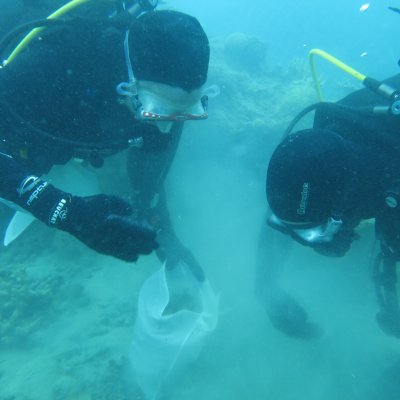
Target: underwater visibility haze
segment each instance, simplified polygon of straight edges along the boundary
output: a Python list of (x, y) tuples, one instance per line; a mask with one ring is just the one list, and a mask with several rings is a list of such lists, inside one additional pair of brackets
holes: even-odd
[[(398, 73), (400, 15), (387, 7), (400, 7), (400, 1), (308, 0), (253, 1), (165, 0), (158, 7), (188, 12), (198, 18), (210, 38), (211, 58), (207, 85), (219, 88), (216, 96), (209, 99), (208, 120), (187, 123), (166, 184), (168, 203), (176, 231), (204, 268), (208, 287), (197, 288), (196, 297), (189, 299), (193, 307), (187, 314), (179, 310), (179, 302), (188, 299), (182, 287), (176, 310), (162, 303), (168, 300), (163, 267), (154, 255), (140, 257), (138, 263), (127, 263), (95, 253), (67, 234), (34, 222), (9, 246), (0, 248), (0, 400), (173, 400), (338, 400), (400, 399), (400, 339), (385, 335), (375, 321), (377, 307), (371, 273), (372, 254), (376, 246), (372, 224), (362, 224), (360, 238), (344, 258), (323, 257), (297, 244), (280, 250), (290, 254), (282, 269), (284, 285), (302, 304), (323, 329), (323, 336), (313, 340), (301, 340), (287, 337), (273, 327), (254, 295), (257, 245), (267, 206), (265, 195), (265, 178), (269, 157), (292, 118), (305, 107), (318, 100), (308, 61), (308, 53), (313, 48), (322, 49), (364, 74), (380, 80)], [(49, 0), (0, 0), (0, 30), (2, 34), (24, 22), (45, 17), (65, 2)], [(315, 63), (326, 99), (336, 100), (361, 87), (360, 82), (321, 58)], [(125, 164), (126, 152), (105, 159), (104, 167), (95, 171), (102, 192), (130, 196)], [(167, 327), (181, 327), (178, 345), (166, 334), (156, 343), (140, 330), (165, 322)], [(150, 356), (141, 346), (143, 369), (134, 356), (138, 345), (158, 349)], [(8, 224), (10, 212), (2, 207), (0, 215), (2, 229)], [(143, 296), (155, 300), (156, 304), (143, 303)], [(83, 179), (79, 191), (90, 191)]]

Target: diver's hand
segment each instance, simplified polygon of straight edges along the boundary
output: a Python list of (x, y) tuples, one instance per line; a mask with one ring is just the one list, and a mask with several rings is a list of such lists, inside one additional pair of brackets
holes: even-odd
[(96, 196), (82, 197), (73, 196), (70, 201), (66, 218), (59, 224), (59, 228), (68, 232), (83, 242), (89, 247), (100, 253), (113, 256), (126, 261), (137, 261), (139, 255), (144, 254), (149, 254), (158, 247), (156, 240), (156, 233), (148, 227), (131, 221), (127, 218), (132, 212), (131, 206), (121, 198), (114, 196), (110, 196), (101, 194)]
[(126, 261), (136, 261), (140, 254), (148, 254), (157, 248), (158, 244), (155, 239), (156, 233), (148, 227), (132, 222), (127, 218), (132, 212), (131, 205), (118, 196), (98, 195), (85, 197), (73, 196), (56, 188), (47, 182), (42, 180), (35, 176), (28, 176), (22, 181), (18, 191), (21, 205), (38, 219), (50, 226), (70, 233), (89, 247), (103, 254), (110, 255)]
[(382, 331), (388, 335), (393, 336), (400, 338), (400, 312), (398, 311), (388, 312), (382, 311), (376, 314), (376, 318), (377, 322), (380, 327)]
[(179, 243), (179, 246), (172, 248), (167, 249), (162, 246), (157, 250), (157, 254), (162, 261), (166, 261), (166, 268), (171, 269), (175, 268), (181, 262), (185, 264), (199, 282), (203, 282), (205, 278), (204, 273), (202, 268), (193, 255), (190, 250), (185, 247)]
[(320, 328), (308, 320), (308, 316), (305, 310), (299, 305), (297, 301), (280, 289), (272, 289), (268, 295), (267, 313), (272, 324), (278, 329), (288, 336), (303, 339), (310, 339), (320, 337), (322, 333)]
[(156, 252), (161, 262), (166, 262), (166, 269), (172, 269), (179, 265), (180, 262), (184, 263), (198, 281), (203, 282), (205, 278), (203, 270), (201, 266), (195, 258), (190, 250), (181, 243), (174, 230), (165, 203), (163, 197), (159, 207), (147, 209), (143, 212), (137, 214), (142, 215), (142, 220), (157, 232), (157, 239), (160, 245)]

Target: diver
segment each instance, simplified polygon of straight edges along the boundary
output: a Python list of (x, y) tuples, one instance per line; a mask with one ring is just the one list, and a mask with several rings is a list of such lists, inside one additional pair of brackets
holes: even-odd
[[(400, 338), (400, 312), (396, 288), (397, 277), (396, 265), (400, 258), (400, 126), (398, 103), (400, 83), (400, 74), (383, 82), (378, 83), (369, 79), (365, 84), (366, 88), (355, 91), (336, 103), (321, 102), (309, 107), (296, 118), (273, 153), (268, 166), (266, 185), (266, 192), (269, 209), (261, 233), (258, 251), (256, 293), (258, 299), (275, 327), (291, 337), (308, 338), (321, 336), (322, 330), (308, 315), (306, 311), (284, 288), (280, 279), (280, 271), (287, 245), (294, 241), (313, 249), (323, 256), (341, 257), (346, 254), (358, 236), (357, 227), (362, 221), (369, 220), (374, 221), (375, 235), (379, 243), (379, 250), (374, 260), (372, 273), (379, 309), (376, 315), (377, 323), (386, 334)], [(294, 126), (310, 111), (314, 111), (313, 126), (308, 129), (293, 131)]]
[[(207, 36), (197, 19), (181, 12), (155, 9), (157, 0), (111, 1), (73, 0), (47, 19), (26, 24), (17, 28), (2, 40), (0, 51), (4, 59), (0, 74), (0, 197), (25, 210), (49, 226), (69, 233), (97, 252), (128, 261), (136, 261), (139, 256), (156, 250), (160, 260), (172, 263), (182, 259), (202, 279), (202, 270), (192, 254), (176, 236), (168, 212), (163, 184), (175, 154), (185, 121), (207, 119), (207, 97), (204, 91), (209, 61), (209, 44)], [(130, 201), (117, 196), (103, 194), (81, 197), (64, 192), (42, 178), (55, 164), (63, 165), (73, 158), (86, 160), (96, 167), (101, 167), (106, 156), (128, 149), (128, 171), (133, 189)], [(6, 58), (4, 51), (23, 32), (25, 36)], [(79, 10), (90, 10), (82, 17)]]

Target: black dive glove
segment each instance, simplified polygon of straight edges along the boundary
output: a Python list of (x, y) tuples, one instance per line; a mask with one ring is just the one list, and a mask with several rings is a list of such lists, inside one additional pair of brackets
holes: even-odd
[(297, 301), (280, 289), (274, 288), (269, 291), (267, 302), (267, 313), (270, 320), (274, 327), (291, 337), (303, 339), (310, 339), (320, 337), (322, 333), (320, 328), (308, 320), (308, 316), (305, 310), (299, 305)]
[(179, 262), (183, 262), (188, 268), (199, 282), (203, 282), (205, 278), (204, 273), (202, 268), (193, 255), (192, 252), (183, 245), (176, 236), (174, 232), (166, 232), (162, 231), (159, 233), (160, 237), (160, 246), (157, 252), (157, 256), (162, 262), (166, 262), (166, 269), (172, 269), (179, 265)]
[(86, 197), (72, 196), (35, 177), (28, 177), (32, 180), (29, 184), (23, 183), (20, 191), (21, 205), (40, 220), (48, 225), (70, 233), (89, 247), (100, 253), (113, 256), (126, 261), (137, 261), (139, 254), (149, 254), (159, 246), (155, 240), (156, 234), (152, 229), (130, 221), (127, 217), (133, 212), (129, 203), (118, 197), (100, 194)]

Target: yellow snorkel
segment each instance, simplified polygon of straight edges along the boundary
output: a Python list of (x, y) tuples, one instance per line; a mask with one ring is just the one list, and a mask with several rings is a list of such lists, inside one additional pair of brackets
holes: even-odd
[[(2, 66), (4, 66), (11, 62), (30, 42), (38, 36), (43, 29), (50, 25), (63, 22), (59, 19), (81, 6), (90, 3), (96, 4), (101, 3), (118, 4), (120, 0), (72, 0), (51, 14), (45, 19), (41, 21), (36, 21), (37, 25), (32, 29), (29, 32), (18, 44), (9, 55), (6, 60), (3, 61)], [(155, 8), (158, 4), (158, 0), (139, 0), (130, 7), (125, 10), (134, 17), (144, 11), (147, 11)], [(29, 23), (25, 26), (28, 27), (27, 32), (29, 29)], [(35, 26), (35, 20), (32, 25)]]
[[(312, 49), (309, 53), (309, 59), (312, 75), (314, 81), (319, 102), (311, 105), (304, 109), (294, 117), (283, 134), (283, 138), (290, 134), (298, 122), (307, 114), (316, 110), (323, 103), (336, 108), (353, 112), (363, 113), (366, 115), (389, 115), (400, 116), (400, 90), (394, 88), (388, 84), (369, 77), (350, 67), (341, 61), (326, 52), (319, 49)], [(359, 81), (367, 88), (377, 94), (385, 98), (387, 104), (355, 108), (341, 104), (336, 103), (324, 102), (320, 84), (317, 76), (314, 57), (320, 56)], [(387, 100), (390, 100), (388, 105)]]
[[(48, 27), (64, 27), (73, 29), (87, 23), (95, 23), (99, 22), (106, 27), (110, 26), (125, 32), (125, 37), (127, 37), (132, 20), (142, 13), (155, 9), (158, 4), (158, 0), (135, 0), (129, 7), (125, 7), (125, 2), (120, 0), (72, 0), (51, 14), (47, 18), (23, 23), (12, 30), (2, 38), (0, 38), (0, 71), (6, 71), (14, 65), (9, 63), (18, 57), (38, 36)], [(78, 141), (56, 136), (52, 133), (38, 127), (22, 116), (9, 103), (2, 92), (0, 92), (0, 108), (4, 108), (6, 112), (30, 133), (49, 140), (53, 143), (63, 144), (73, 147), (81, 152), (87, 152), (91, 157), (100, 154), (114, 154), (112, 152), (134, 146), (140, 146), (139, 142), (134, 139), (117, 139), (110, 141), (92, 142)], [(99, 4), (103, 7), (98, 8)]]
[(334, 65), (355, 78), (363, 82), (366, 76), (362, 74), (354, 69), (350, 67), (341, 61), (322, 50), (318, 49), (312, 49), (309, 53), (309, 59), (312, 75), (316, 89), (319, 101), (323, 101), (323, 97), (319, 81), (316, 72), (314, 56), (318, 55), (319, 56), (325, 59)]
[[(30, 31), (15, 48), (3, 64), (4, 65), (10, 62), (25, 48), (28, 43), (40, 34), (44, 27), (39, 27)], [(79, 6), (93, 0), (73, 0), (63, 6), (47, 17), (46, 19), (56, 19), (60, 17), (74, 9)]]
[(391, 104), (389, 108), (390, 113), (396, 115), (400, 115), (400, 93), (398, 89), (394, 89), (389, 85), (367, 76), (350, 67), (341, 61), (322, 50), (318, 49), (312, 49), (309, 53), (309, 59), (311, 70), (319, 101), (323, 101), (322, 93), (319, 81), (316, 72), (314, 56), (320, 56), (348, 74), (360, 81), (367, 88), (391, 101)]

